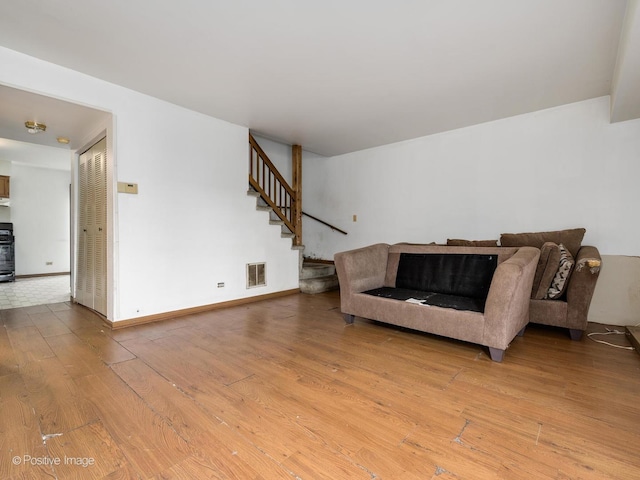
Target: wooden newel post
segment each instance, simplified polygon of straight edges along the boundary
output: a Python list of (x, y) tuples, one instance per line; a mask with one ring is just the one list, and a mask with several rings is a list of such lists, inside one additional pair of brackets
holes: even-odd
[(301, 145), (292, 145), (292, 188), (295, 193), (295, 198), (293, 207), (293, 217), (295, 229), (294, 245), (298, 246), (302, 245), (302, 149)]

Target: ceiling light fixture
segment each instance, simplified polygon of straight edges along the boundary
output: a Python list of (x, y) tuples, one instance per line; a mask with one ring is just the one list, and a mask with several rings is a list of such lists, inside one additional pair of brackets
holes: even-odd
[(24, 123), (27, 129), (28, 133), (33, 134), (35, 134), (46, 131), (46, 125), (42, 123), (38, 123), (33, 121), (28, 121)]
[(61, 144), (69, 144), (70, 141), (69, 138), (63, 137), (57, 137), (57, 142)]

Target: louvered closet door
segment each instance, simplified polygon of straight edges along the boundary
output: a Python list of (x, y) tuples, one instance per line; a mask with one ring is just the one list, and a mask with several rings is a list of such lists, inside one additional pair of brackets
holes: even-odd
[(98, 145), (98, 151), (93, 154), (93, 166), (92, 170), (93, 178), (94, 203), (95, 207), (94, 214), (94, 266), (94, 310), (106, 315), (107, 296), (106, 291), (106, 278), (107, 274), (106, 263), (106, 229), (107, 217), (106, 213), (107, 201), (106, 143), (104, 138)]
[(76, 284), (76, 301), (81, 304), (88, 306), (88, 299), (86, 294), (87, 268), (87, 252), (88, 230), (87, 219), (88, 197), (88, 159), (90, 155), (89, 151), (80, 156), (79, 160), (78, 175), (78, 233), (77, 246), (78, 250), (77, 261)]
[(79, 215), (78, 248), (78, 267), (76, 285), (76, 298), (78, 302), (101, 313), (106, 315), (106, 208), (107, 204), (106, 191), (107, 182), (106, 167), (106, 139), (103, 139), (80, 157), (78, 173), (79, 181), (79, 200), (78, 211)]

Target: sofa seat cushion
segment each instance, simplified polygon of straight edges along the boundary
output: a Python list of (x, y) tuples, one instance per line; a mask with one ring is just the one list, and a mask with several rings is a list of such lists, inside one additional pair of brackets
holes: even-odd
[(576, 326), (571, 326), (567, 324), (568, 312), (568, 303), (564, 300), (549, 301), (544, 299), (538, 300), (534, 300), (530, 300), (529, 314), (530, 322), (532, 323), (569, 328), (580, 328)]
[(418, 304), (422, 304), (426, 307), (431, 306), (484, 313), (486, 298), (474, 298), (456, 295), (450, 295), (446, 294), (401, 288), (382, 287), (362, 292), (365, 294), (402, 301), (407, 301)]

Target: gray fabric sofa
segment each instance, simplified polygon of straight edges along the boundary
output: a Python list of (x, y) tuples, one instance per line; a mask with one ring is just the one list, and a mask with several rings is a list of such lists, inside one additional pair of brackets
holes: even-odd
[[(558, 327), (567, 328), (572, 340), (580, 340), (587, 327), (589, 307), (595, 290), (600, 271), (602, 260), (598, 248), (581, 244), (586, 231), (583, 227), (564, 230), (526, 233), (502, 233), (500, 240), (501, 246), (531, 246), (540, 248), (541, 254), (533, 286), (530, 304), (530, 322)], [(570, 256), (570, 260), (573, 264), (566, 280), (563, 293), (556, 299), (550, 299), (545, 296), (552, 279), (558, 269), (559, 256), (558, 245), (564, 245)]]
[[(436, 245), (388, 244), (381, 243), (336, 254), (334, 258), (340, 286), (341, 310), (347, 323), (352, 323), (357, 316), (482, 345), (489, 348), (491, 359), (500, 363), (507, 348), (516, 335), (522, 334), (529, 320), (529, 304), (534, 276), (541, 250), (534, 247), (456, 247)], [(480, 266), (494, 261), (493, 269), (487, 277), (486, 267)]]
[[(571, 228), (562, 230), (513, 233), (502, 233), (499, 240), (483, 240), (447, 239), (447, 245), (458, 246), (494, 246), (513, 247), (532, 246), (540, 249), (540, 257), (533, 284), (530, 305), (530, 323), (542, 324), (567, 329), (572, 340), (580, 340), (587, 327), (589, 307), (596, 288), (602, 261), (600, 253), (596, 247), (581, 244), (587, 229), (581, 228)], [(564, 279), (564, 283), (559, 293), (557, 279)], [(563, 262), (569, 270), (559, 275)], [(563, 261), (561, 246), (565, 249)], [(549, 293), (555, 293), (555, 297), (551, 297)], [(556, 290), (551, 292), (551, 286)]]

